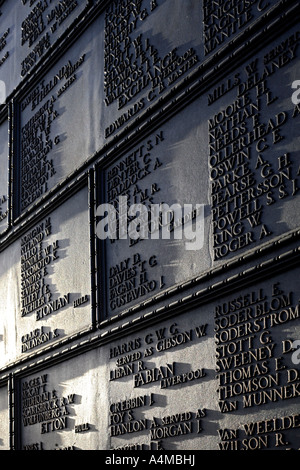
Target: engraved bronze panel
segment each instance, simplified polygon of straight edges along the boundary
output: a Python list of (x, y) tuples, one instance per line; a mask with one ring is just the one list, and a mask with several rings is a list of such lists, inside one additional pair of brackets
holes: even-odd
[(20, 187), (20, 212), (23, 212), (34, 203), (38, 201), (52, 189), (64, 180), (86, 161), (89, 156), (97, 149), (100, 144), (99, 138), (100, 124), (95, 125), (95, 131), (92, 130), (100, 105), (98, 96), (95, 97), (93, 90), (98, 88), (92, 79), (94, 66), (92, 58), (93, 43), (91, 39), (93, 34), (89, 31), (77, 41), (76, 48), (69, 49), (57, 63), (37, 83), (30, 92), (20, 99), (20, 111), (19, 145), (16, 151), (19, 155), (18, 160)]
[[(0, 450), (113, 450), (101, 464), (185, 464), (200, 467), (197, 450), (299, 450), (300, 342), (299, 309), (300, 166), (299, 158), (300, 77), (299, 73), (300, 7), (296, 0), (0, 0)], [(119, 451), (149, 451), (124, 458)]]
[[(260, 283), (250, 283), (247, 287), (213, 299), (201, 306), (189, 309), (186, 304), (172, 319), (155, 322), (155, 312), (151, 312), (153, 324), (126, 335), (126, 328), (130, 328), (130, 322), (120, 327), (124, 335), (97, 349), (78, 355), (81, 344), (73, 349), (74, 358), (67, 358), (54, 366), (40, 366), (38, 372), (31, 374), (24, 372), (20, 384), (22, 395), (19, 418), (22, 432), (22, 449), (39, 442), (39, 449), (47, 450), (61, 448), (72, 450), (105, 448), (115, 450), (285, 450), (298, 448), (299, 410), (299, 352), (294, 340), (299, 336), (299, 287), (296, 281), (299, 269), (293, 269), (288, 280), (285, 272)], [(94, 342), (101, 341), (100, 335), (92, 337)]]
[(113, 137), (119, 129), (122, 129), (131, 122), (133, 117), (137, 117), (151, 105), (158, 101), (160, 97), (172, 90), (176, 86), (199, 66), (203, 58), (203, 52), (201, 46), (202, 18), (201, 3), (188, 0), (184, 5), (184, 17), (182, 13), (182, 2), (178, 1), (170, 3), (164, 0), (144, 0), (129, 2), (111, 2), (105, 11), (104, 38), (104, 82), (103, 97), (105, 104), (105, 135), (107, 139)]
[(110, 432), (112, 449), (127, 448), (143, 450), (178, 449), (253, 450), (298, 448), (299, 411), (297, 404), (299, 400), (299, 353), (294, 342), (299, 336), (299, 287), (297, 283), (297, 270), (292, 270), (289, 276), (285, 274), (221, 297), (216, 296), (213, 301), (149, 328), (126, 337), (107, 348), (110, 370), (109, 380), (111, 384), (110, 409)]
[(105, 429), (107, 425), (102, 420), (99, 408), (102, 404), (104, 399), (101, 383), (103, 379), (99, 366), (97, 354), (93, 352), (84, 354), (78, 362), (78, 358), (72, 359), (54, 367), (42, 368), (39, 373), (28, 375), (19, 382), (22, 395), (20, 406), (21, 434), (21, 450), (86, 450), (99, 448), (99, 440), (102, 439), (102, 446), (106, 445)]
[[(1, 281), (0, 286), (2, 310), (1, 321), (1, 366), (33, 354), (39, 350), (62, 340), (67, 336), (81, 332), (89, 328), (92, 324), (91, 301), (90, 253), (88, 244), (83, 244), (83, 240), (89, 239), (88, 193), (87, 189), (83, 189), (22, 235), (20, 239), (0, 254)], [(12, 279), (19, 279), (15, 284)], [(80, 265), (80, 271), (75, 268)]]
[(207, 1), (203, 2), (203, 42), (205, 55), (213, 54), (233, 39), (256, 21), (257, 22), (262, 19), (263, 15), (269, 14), (270, 10), (274, 9), (276, 2), (255, 0), (236, 2), (224, 2), (221, 0), (215, 1)]
[[(109, 317), (176, 286), (250, 250), (269, 244), (280, 236), (295, 232), (299, 224), (299, 164), (297, 159), (299, 144), (298, 130), (299, 106), (292, 102), (292, 85), (297, 75), (297, 48), (300, 36), (298, 29), (294, 28), (278, 38), (272, 47), (268, 46), (250, 60), (231, 72), (226, 81), (209, 88), (206, 93), (173, 117), (119, 156), (116, 150), (105, 157), (113, 162), (97, 173), (98, 207), (97, 228), (98, 238), (105, 238), (99, 258), (103, 261), (103, 303)], [(179, 205), (180, 215), (174, 210), (173, 224), (168, 227), (169, 233), (155, 229), (151, 211), (158, 204)], [(194, 244), (186, 238), (184, 228), (189, 215), (193, 222)], [(112, 230), (115, 215), (99, 211), (99, 203), (115, 207), (116, 231)], [(181, 228), (181, 233), (176, 239), (175, 227)], [(189, 212), (184, 212), (184, 205), (190, 205)], [(200, 221), (196, 230), (197, 217)]]
[[(97, 173), (97, 187), (103, 189), (103, 199), (99, 198), (97, 205), (107, 204), (116, 210), (118, 224), (115, 238), (111, 237), (102, 242), (106, 265), (102, 273), (106, 287), (104, 300), (107, 315), (111, 316), (157, 295), (172, 287), (196, 276), (211, 266), (209, 246), (206, 242), (209, 238), (209, 228), (207, 220), (210, 211), (207, 193), (207, 182), (200, 183), (199, 142), (198, 109), (194, 106), (183, 111), (180, 118), (176, 117), (150, 134), (116, 160), (106, 169)], [(101, 246), (101, 226), (106, 232), (106, 217), (98, 212), (97, 223), (98, 245)], [(165, 212), (160, 211), (160, 216), (155, 217), (154, 209), (158, 209), (161, 203), (174, 212), (172, 219), (164, 218)], [(195, 169), (191, 177), (190, 168)], [(188, 222), (191, 233), (187, 231)], [(122, 216), (126, 218), (124, 224)]]
[(214, 259), (220, 262), (233, 253), (237, 254), (274, 238), (299, 226), (298, 200), (299, 196), (299, 168), (298, 159), (299, 139), (297, 131), (299, 124), (299, 106), (292, 102), (292, 84), (296, 78), (300, 35), (298, 28), (293, 28), (266, 47), (208, 92), (207, 101), (209, 111), (208, 128), (208, 158), (210, 165), (212, 222)]
[[(91, 286), (89, 265), (90, 255), (88, 244), (82, 245), (83, 240), (89, 239), (89, 223), (87, 207), (87, 190), (83, 189), (73, 197), (24, 235), (21, 239), (20, 256), (21, 254), (20, 273), (21, 278), (20, 307), (18, 318), (18, 337), (17, 342), (18, 354), (26, 354), (34, 352), (39, 347), (48, 345), (62, 339), (66, 336), (83, 330), (91, 325)], [(80, 271), (76, 271), (76, 266), (80, 266)]]
[(0, 63), (1, 79), (6, 83), (6, 96), (9, 96), (13, 91), (41, 62), (50, 50), (57, 40), (85, 9), (87, 5), (86, 0), (69, 0), (65, 1), (57, 0), (40, 0), (36, 2), (32, 2), (28, 0), (6, 0), (0, 8)]

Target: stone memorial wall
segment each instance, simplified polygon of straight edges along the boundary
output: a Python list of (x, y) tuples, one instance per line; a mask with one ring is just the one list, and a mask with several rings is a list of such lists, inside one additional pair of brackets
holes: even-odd
[(300, 182), (299, 143), (300, 97), (299, 53), (300, 49), (299, 1), (291, 0), (1, 0), (0, 11), (0, 450), (196, 451), (201, 450), (299, 450), (300, 429), (300, 371), (299, 272)]

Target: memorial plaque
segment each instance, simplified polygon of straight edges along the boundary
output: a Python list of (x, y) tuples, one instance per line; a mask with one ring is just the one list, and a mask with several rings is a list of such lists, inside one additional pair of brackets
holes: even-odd
[[(300, 450), (300, 371), (299, 210), (300, 176), (299, 156), (300, 80), (299, 72), (300, 8), (297, 0), (171, 0), (0, 0), (0, 450), (109, 450), (105, 464), (171, 463), (197, 466), (197, 450)], [(136, 451), (133, 457), (123, 460), (121, 451)], [(188, 459), (181, 459), (181, 451), (187, 451)]]
[(7, 431), (9, 428), (9, 415), (8, 392), (8, 388), (5, 386), (1, 386), (0, 389), (0, 445), (0, 449), (1, 451), (5, 451), (9, 450), (9, 435)]
[(102, 377), (97, 368), (99, 364), (97, 352), (93, 351), (82, 356), (43, 370), (36, 374), (27, 376), (21, 380), (20, 386), (22, 395), (20, 411), (21, 429), (21, 450), (80, 450), (99, 449), (99, 439), (105, 447), (107, 438), (105, 434), (106, 425), (103, 421), (99, 408), (104, 397), (103, 393)]
[(89, 328), (92, 322), (91, 305), (91, 284), (89, 264), (90, 260), (90, 254), (88, 244), (82, 242), (89, 238), (88, 199), (87, 190), (83, 189), (34, 227), (21, 238), (20, 255), (20, 308), (17, 324), (17, 342), (18, 354), (33, 353), (36, 349), (62, 339), (66, 336)]
[(8, 125), (7, 121), (2, 122), (4, 123), (0, 123), (0, 139), (1, 143), (0, 154), (0, 235), (3, 234), (8, 227)]
[(196, 2), (192, 1), (180, 1), (169, 3), (164, 0), (144, 0), (131, 2), (129, 6), (125, 3), (112, 2), (107, 8), (105, 15), (104, 77), (105, 117), (110, 117), (110, 121), (105, 120), (105, 137), (109, 138), (114, 136), (118, 130), (121, 130), (150, 105), (155, 103), (163, 96), (189, 77), (206, 59), (228, 44), (242, 32), (247, 30), (263, 17), (280, 6), (280, 2), (256, 1), (229, 2), (217, 1)]
[(21, 81), (25, 79), (43, 59), (49, 50), (57, 40), (85, 9), (87, 5), (86, 0), (69, 0), (65, 1), (59, 0), (41, 0), (33, 2), (29, 0), (6, 0), (0, 7), (0, 67), (1, 79), (6, 83), (6, 93), (8, 97)]
[[(102, 107), (93, 93), (95, 86), (93, 75), (94, 64), (91, 58), (93, 46), (90, 42), (92, 37), (90, 30), (78, 42), (75, 48), (70, 48), (56, 64), (20, 102), (20, 113), (21, 111), (19, 158), (20, 162), (20, 212), (24, 211), (56, 185), (62, 182), (92, 154), (99, 146), (100, 119), (96, 126), (98, 109)], [(95, 122), (95, 131), (92, 130)]]
[(165, 0), (143, 0), (129, 2), (112, 2), (105, 11), (104, 38), (104, 83), (103, 96), (105, 104), (105, 137), (110, 138), (127, 125), (150, 105), (158, 101), (161, 96), (174, 88), (179, 82), (190, 74), (200, 65), (203, 55), (201, 44), (202, 18), (201, 3), (192, 1), (177, 1), (170, 4)]
[[(102, 205), (98, 200), (97, 232), (100, 246), (102, 238), (107, 237), (102, 246), (106, 262), (105, 271), (101, 272), (106, 288), (106, 310), (108, 315), (113, 315), (131, 307), (161, 293), (165, 290), (197, 275), (203, 270), (211, 266), (209, 247), (205, 242), (209, 237), (209, 227), (206, 219), (209, 215), (207, 187), (198, 182), (201, 177), (199, 159), (198, 109), (189, 107), (180, 117), (172, 120), (153, 132), (116, 160), (105, 170), (97, 175), (98, 188), (104, 180)], [(105, 203), (110, 210), (106, 217), (99, 217), (104, 216)], [(117, 221), (116, 230), (113, 230), (114, 211)], [(99, 249), (99, 259), (104, 258)], [(191, 168), (195, 169), (191, 178)]]
[[(131, 23), (119, 35), (120, 27), (118, 16), (127, 12), (127, 7), (122, 7), (120, 12), (114, 2), (104, 15), (97, 17), (87, 30), (76, 40), (76, 46), (70, 46), (66, 52), (29, 92), (20, 96), (20, 130), (18, 154), (20, 171), (18, 176), (20, 180), (20, 212), (24, 211), (56, 185), (61, 182), (90, 157), (103, 145), (109, 136), (115, 135), (119, 126), (116, 121), (126, 111), (127, 120), (133, 120), (135, 115), (153, 101), (196, 66), (199, 60), (196, 51), (200, 41), (198, 32), (200, 17), (200, 5), (191, 5), (189, 13), (191, 20), (188, 30), (181, 32), (190, 48), (177, 47), (181, 39), (173, 32), (181, 26), (180, 8), (175, 8), (174, 24), (165, 31), (166, 38), (160, 51), (153, 47), (145, 35), (145, 27), (154, 25), (160, 9), (160, 16), (169, 14), (164, 1), (159, 8), (157, 2), (131, 3), (126, 21)], [(138, 47), (135, 43), (137, 37), (144, 42)], [(125, 46), (127, 58), (120, 52)], [(126, 34), (128, 27), (133, 34)], [(165, 81), (170, 83), (166, 86)]]
[(213, 254), (215, 262), (225, 260), (229, 256), (252, 248), (258, 244), (268, 241), (299, 226), (299, 163), (298, 159), (299, 141), (299, 105), (292, 102), (292, 85), (297, 76), (300, 37), (299, 28), (294, 27), (266, 47), (209, 92), (207, 98), (209, 108), (208, 137), (211, 206), (212, 218)]
[[(297, 28), (277, 39), (272, 48), (268, 47), (229, 76), (227, 83), (210, 88), (207, 94), (196, 100), (179, 114), (158, 128), (121, 156), (97, 176), (97, 183), (103, 194), (98, 201), (98, 237), (105, 240), (102, 247), (106, 256), (99, 255), (106, 263), (102, 285), (106, 287), (104, 303), (109, 317), (159, 294), (164, 290), (200, 275), (215, 266), (284, 234), (296, 230), (300, 223), (298, 206), (300, 185), (298, 156), (299, 140), (297, 132), (299, 124), (299, 105), (292, 104), (291, 85), (295, 79), (297, 66), (296, 53), (300, 36)], [(172, 224), (161, 227), (162, 217), (154, 218), (153, 211), (165, 203), (173, 210)], [(104, 203), (110, 212), (106, 216)]]
[(299, 287), (297, 281), (297, 270), (292, 270), (288, 279), (282, 275), (221, 297), (216, 297), (214, 301), (145, 330), (141, 330), (134, 334), (110, 345), (107, 352), (110, 363), (110, 429), (112, 449), (153, 450), (201, 449), (228, 450), (299, 449), (299, 349), (297, 352), (299, 333)]
[[(92, 323), (91, 298), (90, 254), (88, 245), (82, 242), (89, 239), (88, 197), (86, 188), (82, 190), (42, 220), (0, 255), (0, 262), (1, 320), (0, 342), (1, 352), (1, 366), (51, 345), (67, 336), (89, 329)], [(12, 279), (19, 279), (16, 283)]]

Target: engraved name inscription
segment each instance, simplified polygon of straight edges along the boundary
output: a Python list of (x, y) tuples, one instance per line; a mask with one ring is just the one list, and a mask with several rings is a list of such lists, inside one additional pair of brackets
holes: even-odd
[(70, 394), (66, 397), (59, 397), (56, 390), (48, 391), (48, 374), (46, 374), (27, 380), (22, 383), (22, 423), (24, 427), (31, 426), (39, 424), (41, 434), (44, 434), (52, 432), (61, 431), (69, 427), (67, 416), (70, 414), (69, 409), (70, 405), (75, 405), (75, 394)]
[[(127, 207), (135, 203), (149, 204), (154, 203), (155, 196), (160, 190), (159, 184), (154, 179), (157, 171), (163, 164), (155, 153), (156, 149), (165, 141), (163, 130), (150, 137), (123, 157), (106, 171), (106, 201), (114, 206), (119, 215), (123, 209), (119, 201), (119, 196), (127, 196)], [(159, 264), (156, 255), (150, 256), (146, 259), (139, 252), (119, 261), (115, 264), (110, 263), (108, 271), (109, 281), (108, 303), (111, 310), (123, 307), (132, 302), (144, 297), (164, 287), (164, 276), (158, 275), (154, 278), (150, 271), (154, 272)], [(133, 247), (140, 241), (128, 239), (129, 247)], [(117, 242), (113, 239), (106, 242), (109, 251), (113, 249), (110, 245)], [(127, 226), (132, 218), (128, 217)], [(118, 223), (123, 220), (120, 215)]]
[(147, 204), (148, 202), (153, 204), (153, 195), (159, 191), (158, 183), (153, 183), (147, 188), (140, 189), (140, 183), (152, 174), (163, 165), (160, 159), (155, 155), (155, 151), (160, 144), (166, 139), (162, 130), (149, 138), (120, 160), (107, 171), (107, 202), (114, 205), (117, 209), (118, 203), (118, 197), (125, 194), (128, 198), (128, 205), (139, 203)]
[(220, 260), (232, 253), (236, 253), (242, 249), (251, 247), (254, 243), (267, 240), (273, 233), (266, 220), (272, 208), (286, 199), (295, 197), (299, 190), (299, 178), (300, 170), (295, 152), (291, 151), (278, 150), (285, 138), (292, 140), (291, 136), (287, 137), (289, 132), (289, 126), (300, 114), (297, 106), (292, 110), (278, 109), (278, 98), (273, 80), (283, 68), (293, 63), (296, 58), (296, 52), (300, 39), (300, 33), (296, 32), (262, 57), (255, 58), (238, 73), (216, 88), (208, 97), (208, 104), (212, 104), (232, 90), (236, 90), (236, 100), (219, 110), (208, 122), (209, 132), (209, 153), (211, 188), (213, 242), (214, 260)]
[(285, 342), (280, 352), (272, 337), (272, 330), (285, 325), (295, 322), (299, 319), (299, 304), (293, 292), (283, 292), (279, 283), (272, 285), (272, 292), (261, 289), (245, 294), (215, 307), (217, 372), (219, 404), (220, 412), (226, 413), (238, 410), (300, 397), (300, 372), (295, 368), (289, 368), (282, 356), (285, 349)]
[[(143, 418), (139, 418), (140, 412), (150, 407), (154, 408), (157, 406), (155, 394), (142, 395), (115, 403), (110, 406), (110, 429), (111, 437), (116, 438), (124, 435), (142, 432), (146, 430), (150, 430), (149, 435), (150, 441), (149, 445), (145, 444), (129, 444), (126, 450), (133, 449), (163, 449), (161, 440), (163, 439), (186, 435), (196, 433), (198, 434), (202, 432), (201, 421), (206, 415), (206, 409), (199, 409), (195, 412), (189, 411), (164, 416), (159, 418), (154, 416), (150, 419)], [(157, 447), (153, 447), (155, 443)]]
[(237, 2), (218, 0), (204, 0), (203, 3), (204, 30), (203, 34), (204, 42), (204, 50), (206, 55), (214, 51), (219, 47), (244, 28), (253, 20), (254, 20), (257, 13), (262, 14), (272, 4), (267, 0), (242, 0)]
[(72, 85), (77, 79), (76, 71), (81, 67), (85, 59), (85, 53), (75, 61), (69, 60), (53, 75), (50, 78), (42, 80), (38, 86), (21, 102), (21, 111), (24, 112), (30, 108), (30, 118), (22, 125), (21, 132), (21, 212), (25, 209), (48, 191), (49, 181), (56, 173), (55, 164), (51, 156), (52, 151), (60, 144), (60, 135), (53, 135), (53, 125), (54, 121), (60, 118), (58, 107), (59, 98), (70, 89)]
[(41, 327), (42, 328), (38, 328), (31, 332), (23, 336), (22, 337), (22, 353), (24, 353), (31, 350), (56, 338), (59, 336), (57, 329), (53, 330), (53, 332), (48, 330), (50, 329), (49, 328)]
[(26, 57), (22, 62), (21, 67), (21, 76), (24, 77), (40, 59), (51, 46), (54, 42), (53, 37), (58, 32), (63, 32), (66, 20), (79, 5), (78, 0), (63, 0), (59, 1), (47, 0), (41, 0), (36, 3), (26, 0), (22, 0), (22, 4), (27, 8), (28, 4), (32, 8), (30, 12), (22, 22), (21, 27), (21, 46), (28, 46), (30, 51)]
[(108, 138), (132, 117), (145, 107), (145, 98), (140, 95), (145, 91), (148, 103), (152, 101), (191, 69), (198, 63), (198, 57), (193, 47), (183, 50), (174, 49), (162, 57), (158, 50), (144, 34), (138, 34), (137, 30), (140, 24), (145, 22), (149, 16), (159, 8), (159, 0), (136, 0), (129, 2), (112, 2), (106, 11), (105, 22), (104, 72), (105, 78), (104, 86), (106, 107), (117, 101), (119, 111), (135, 99), (139, 100), (124, 113), (105, 130), (105, 137)]
[(129, 303), (137, 300), (146, 295), (155, 291), (160, 285), (161, 280), (149, 279), (148, 274), (148, 269), (157, 266), (157, 260), (155, 255), (151, 256), (148, 260), (142, 259), (141, 255), (137, 253), (132, 258), (130, 257), (122, 261), (117, 265), (110, 267), (109, 284), (109, 306), (112, 311)]
[(258, 421), (249, 422), (243, 425), (242, 429), (221, 429), (218, 431), (221, 441), (219, 445), (220, 450), (262, 450), (267, 448), (280, 450), (284, 448), (287, 450), (299, 450), (299, 448), (291, 448), (289, 442), (288, 431), (298, 429), (300, 426), (300, 414), (294, 414), (292, 415), (287, 415), (270, 419), (266, 419)]
[(21, 239), (21, 317), (34, 313), (37, 321), (69, 305), (70, 301), (70, 293), (53, 300), (50, 285), (45, 282), (48, 274), (48, 267), (53, 265), (58, 259), (59, 242), (58, 240), (46, 245), (46, 240), (51, 234), (51, 219), (49, 218), (37, 226)]
[(129, 376), (133, 376), (133, 387), (137, 388), (151, 383), (158, 382), (162, 390), (167, 388), (201, 379), (206, 376), (205, 370), (201, 368), (181, 371), (175, 362), (158, 367), (148, 368), (144, 360), (162, 353), (204, 338), (207, 333), (207, 325), (200, 325), (183, 332), (176, 323), (172, 323), (168, 328), (165, 327), (149, 333), (144, 338), (138, 337), (133, 339), (128, 342), (111, 348), (110, 351), (110, 358), (117, 358), (116, 364), (117, 368), (110, 370), (110, 381), (117, 380)]

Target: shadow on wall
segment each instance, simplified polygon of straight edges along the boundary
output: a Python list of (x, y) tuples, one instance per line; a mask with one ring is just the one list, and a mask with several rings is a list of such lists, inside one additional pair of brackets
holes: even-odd
[(0, 80), (0, 105), (5, 104), (6, 98), (6, 86), (4, 81)]

